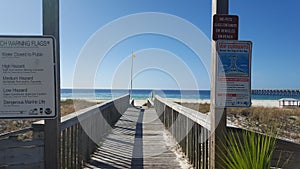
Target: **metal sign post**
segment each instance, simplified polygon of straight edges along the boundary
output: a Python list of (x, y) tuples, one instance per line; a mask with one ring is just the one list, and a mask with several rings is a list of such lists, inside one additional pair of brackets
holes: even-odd
[(59, 20), (59, 0), (43, 0), (43, 35), (50, 35), (54, 37), (56, 41), (55, 60), (56, 66), (55, 71), (56, 69), (56, 91), (55, 89), (56, 95), (56, 108), (57, 116), (53, 119), (45, 120), (45, 138), (44, 136), (45, 144), (44, 156), (45, 164), (45, 169), (56, 169), (60, 168), (60, 162), (59, 164), (60, 154), (60, 98), (60, 55)]
[[(221, 168), (222, 168), (223, 164), (222, 159), (221, 161), (220, 157), (216, 155), (219, 154), (220, 155), (222, 151), (225, 152), (222, 148), (222, 144), (226, 143), (225, 142), (224, 136), (226, 133), (226, 109), (224, 108), (217, 108), (216, 105), (216, 76), (217, 68), (216, 45), (215, 41), (212, 41), (212, 46), (211, 51), (212, 55), (211, 78), (211, 105), (210, 109), (211, 115), (211, 127), (210, 148), (210, 169)], [(215, 14), (228, 14), (228, 0), (212, 0), (212, 19)]]

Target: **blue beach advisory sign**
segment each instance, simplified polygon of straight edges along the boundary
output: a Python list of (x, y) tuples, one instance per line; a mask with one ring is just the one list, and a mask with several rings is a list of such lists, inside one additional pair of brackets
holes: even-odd
[(216, 93), (216, 106), (221, 107), (251, 107), (251, 63), (252, 45), (252, 41), (227, 41), (217, 41), (217, 70)]

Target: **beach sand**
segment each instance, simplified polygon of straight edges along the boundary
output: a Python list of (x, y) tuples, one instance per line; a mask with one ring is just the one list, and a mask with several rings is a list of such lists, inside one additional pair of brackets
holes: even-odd
[(147, 103), (147, 100), (134, 100), (134, 105), (137, 106), (142, 106)]

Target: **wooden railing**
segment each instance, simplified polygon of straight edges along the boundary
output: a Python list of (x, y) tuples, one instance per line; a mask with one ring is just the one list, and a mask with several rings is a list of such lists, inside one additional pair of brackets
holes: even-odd
[[(210, 131), (210, 116), (191, 109), (187, 108), (175, 103), (169, 101), (158, 96), (154, 96), (154, 106), (158, 114), (160, 119), (164, 124), (167, 129), (168, 129), (179, 144), (195, 168), (209, 168), (209, 143), (208, 139)], [(300, 159), (298, 158), (300, 155), (300, 144), (285, 140), (277, 138), (276, 143), (276, 147), (272, 159), (272, 166), (276, 166), (280, 167), (288, 158), (288, 162), (285, 166), (285, 168), (298, 168), (300, 165)], [(234, 127), (227, 126), (227, 132), (236, 132), (240, 133), (245, 129)], [(278, 160), (282, 161), (277, 164)], [(255, 133), (258, 135), (260, 133)]]
[[(101, 141), (110, 131), (112, 127), (118, 120), (126, 110), (129, 105), (129, 94), (116, 99), (78, 111), (72, 114), (62, 117), (60, 129), (61, 129), (61, 145), (60, 149), (61, 153), (60, 158), (60, 163), (61, 168), (81, 168), (98, 146)], [(33, 124), (33, 127), (35, 138), (43, 137), (44, 129), (44, 121), (40, 121)]]
[(210, 123), (210, 118), (208, 115), (200, 113), (200, 112), (189, 109), (177, 104), (166, 100), (158, 96), (155, 96), (154, 101), (154, 106), (158, 115), (160, 119), (179, 144), (185, 154), (189, 159), (191, 163), (195, 168), (199, 168), (208, 169), (209, 167), (209, 145)]
[[(81, 168), (83, 163), (88, 160), (90, 155), (98, 147), (97, 143), (101, 143), (101, 140), (109, 133), (111, 128), (125, 111), (129, 105), (129, 96), (128, 95), (82, 110), (76, 112), (72, 114), (62, 117), (61, 122), (61, 153), (60, 164), (61, 168)], [(160, 119), (176, 140), (195, 168), (208, 168), (209, 164), (209, 148), (210, 120), (209, 115), (198, 112), (156, 96), (153, 102), (149, 101), (149, 105), (153, 104)], [(44, 144), (44, 122), (40, 121), (33, 124), (31, 128), (24, 129), (19, 131), (3, 134), (0, 137), (0, 168), (43, 168), (44, 158), (43, 150)], [(300, 144), (278, 139), (273, 159), (275, 165), (280, 155), (281, 159), (290, 159), (285, 168), (297, 168), (300, 164), (299, 155), (300, 157)], [(16, 139), (15, 135), (27, 132), (33, 132), (33, 140), (20, 140)], [(244, 129), (228, 127), (229, 132), (240, 132)]]

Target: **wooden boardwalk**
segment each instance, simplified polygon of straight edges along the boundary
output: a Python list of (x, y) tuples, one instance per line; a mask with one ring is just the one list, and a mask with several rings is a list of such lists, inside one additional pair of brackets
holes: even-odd
[(139, 109), (130, 107), (124, 114), (116, 124), (111, 134), (108, 135), (101, 145), (91, 157), (91, 159), (85, 166), (85, 168), (152, 168), (190, 168), (185, 158), (181, 156), (176, 149), (176, 144), (173, 139), (172, 140), (159, 119), (154, 109)]

